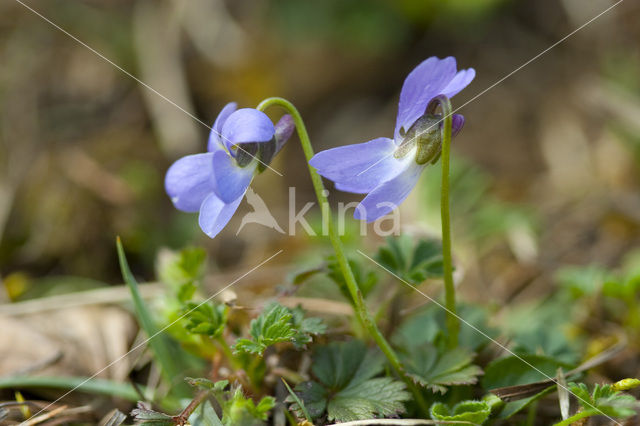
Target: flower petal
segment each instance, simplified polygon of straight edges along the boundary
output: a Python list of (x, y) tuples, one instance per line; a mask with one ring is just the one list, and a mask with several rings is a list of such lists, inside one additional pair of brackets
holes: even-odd
[(459, 114), (453, 114), (452, 117), (452, 137), (455, 137), (462, 129), (464, 125), (465, 121), (464, 116), (463, 116)]
[(364, 220), (371, 222), (389, 213), (399, 206), (404, 201), (416, 184), (425, 165), (418, 165), (415, 161), (411, 161), (407, 168), (396, 177), (384, 183), (375, 189), (366, 196), (355, 210), (354, 217), (357, 219)]
[(245, 167), (239, 167), (236, 163), (234, 158), (224, 151), (218, 151), (213, 154), (212, 166), (216, 184), (216, 195), (225, 203), (230, 203), (243, 195), (250, 183), (254, 175), (256, 165), (255, 161)]
[(441, 93), (445, 95), (450, 98), (454, 96), (471, 83), (471, 82), (475, 77), (476, 74), (473, 68), (468, 69), (459, 71), (455, 76), (442, 91)]
[(232, 113), (223, 124), (221, 134), (222, 139), (229, 152), (233, 154), (232, 146), (241, 143), (266, 142), (271, 140), (275, 133), (275, 127), (267, 115), (260, 111), (250, 108), (243, 108)]
[(213, 153), (205, 153), (203, 154), (189, 155), (178, 160), (168, 169), (165, 179), (165, 189), (171, 200), (177, 209), (187, 212), (195, 212), (199, 210), (200, 206), (206, 197), (215, 191), (215, 180), (213, 172)]
[(237, 110), (237, 105), (235, 102), (231, 102), (226, 104), (218, 115), (213, 125), (209, 136), (208, 145), (208, 151), (211, 152), (217, 150), (222, 144), (222, 140), (221, 136), (222, 128), (224, 124), (230, 115)]
[(309, 164), (315, 168), (320, 175), (335, 182), (336, 188), (343, 191), (359, 193), (366, 193), (372, 190), (383, 182), (390, 179), (402, 170), (402, 162), (392, 155), (397, 147), (391, 138), (378, 138), (367, 142), (343, 146), (326, 150), (314, 155)]
[(430, 57), (417, 66), (408, 76), (405, 80), (400, 94), (399, 107), (394, 136), (397, 143), (401, 140), (400, 134), (400, 130), (403, 126), (405, 131), (421, 116), (424, 114), (426, 107), (431, 99), (440, 94), (454, 78), (456, 74), (456, 60), (452, 57), (448, 57), (442, 60), (436, 57)]
[(219, 199), (216, 195), (212, 193), (205, 199), (200, 208), (199, 223), (201, 228), (210, 238), (214, 238), (226, 225), (237, 209), (243, 197), (241, 196), (236, 199), (232, 203), (226, 204)]

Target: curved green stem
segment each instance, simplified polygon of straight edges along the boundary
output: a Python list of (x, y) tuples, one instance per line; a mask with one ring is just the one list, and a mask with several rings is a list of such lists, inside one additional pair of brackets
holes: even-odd
[(458, 336), (460, 328), (460, 322), (456, 312), (455, 288), (453, 279), (453, 275), (451, 243), (450, 208), (449, 193), (450, 195), (450, 149), (452, 133), (452, 109), (450, 101), (445, 95), (440, 95), (433, 100), (440, 104), (444, 119), (442, 131), (442, 144), (441, 153), (442, 173), (441, 206), (442, 244), (445, 293), (445, 306), (447, 310), (447, 317), (446, 322), (448, 333), (448, 343), (451, 348), (457, 347), (458, 343)]
[(580, 411), (578, 412), (574, 415), (560, 422), (554, 424), (554, 426), (568, 426), (579, 420), (599, 414), (601, 414), (594, 410), (583, 410), (585, 411)]
[(332, 216), (328, 207), (328, 202), (325, 189), (321, 177), (309, 163), (314, 154), (312, 146), (305, 126), (300, 114), (294, 105), (284, 98), (274, 97), (263, 100), (256, 109), (263, 111), (271, 106), (279, 106), (285, 109), (293, 118), (306, 160), (316, 196), (320, 204), (323, 219), (327, 225), (330, 240), (336, 255), (337, 260), (352, 299), (356, 315), (360, 321), (382, 351), (395, 371), (402, 377), (412, 391), (417, 402), (425, 413), (428, 413), (428, 407), (418, 388), (406, 374), (403, 366), (397, 355), (380, 331), (368, 310), (347, 259), (344, 248), (334, 225)]
[(215, 339), (216, 340), (223, 354), (227, 359), (230, 363), (236, 367), (240, 367), (240, 364), (237, 358), (233, 354), (233, 353), (222, 334)]

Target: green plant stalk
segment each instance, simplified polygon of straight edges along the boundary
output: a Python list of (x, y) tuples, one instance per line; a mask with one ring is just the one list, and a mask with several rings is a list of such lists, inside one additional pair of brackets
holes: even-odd
[(324, 187), (321, 177), (309, 163), (314, 153), (306, 128), (300, 114), (294, 105), (284, 98), (272, 97), (264, 100), (257, 106), (258, 110), (263, 111), (271, 106), (279, 106), (285, 109), (293, 118), (296, 128), (307, 163), (315, 193), (320, 205), (323, 219), (327, 225), (330, 240), (353, 302), (355, 313), (359, 320), (384, 354), (393, 368), (405, 382), (414, 395), (416, 401), (424, 413), (428, 413), (428, 406), (419, 390), (410, 378), (406, 374), (405, 370), (399, 358), (377, 326), (367, 308), (348, 261), (342, 243), (333, 223), (333, 218), (328, 207), (327, 193)]
[(581, 419), (585, 418), (599, 414), (601, 414), (594, 410), (583, 410), (585, 411), (580, 411), (574, 415), (560, 422), (554, 424), (554, 426), (568, 426)]
[(447, 315), (446, 324), (448, 332), (448, 343), (451, 348), (457, 347), (460, 327), (460, 322), (456, 312), (456, 307), (455, 288), (453, 278), (452, 253), (451, 246), (450, 205), (449, 194), (450, 196), (450, 151), (452, 131), (452, 107), (449, 99), (443, 95), (438, 95), (437, 99), (440, 105), (444, 119), (442, 131), (441, 165), (442, 169), (441, 208), (442, 243), (445, 296), (445, 306), (447, 310)]
[(537, 410), (537, 405), (538, 403), (539, 402), (535, 401), (529, 406), (526, 420), (524, 426), (534, 426), (536, 418)]
[(218, 342), (218, 343), (224, 355), (231, 364), (237, 367), (239, 366), (239, 362), (233, 354), (231, 349), (222, 335), (221, 335), (214, 339)]

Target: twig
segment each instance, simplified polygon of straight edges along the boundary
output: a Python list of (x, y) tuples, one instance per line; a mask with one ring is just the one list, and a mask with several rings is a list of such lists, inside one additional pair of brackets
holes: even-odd
[(196, 396), (182, 412), (178, 415), (172, 418), (176, 425), (183, 426), (187, 424), (189, 417), (193, 412), (199, 405), (201, 403), (205, 400), (209, 393), (209, 390), (201, 390)]
[(42, 422), (54, 417), (68, 408), (65, 404), (51, 411), (27, 420), (20, 425), (23, 426), (30, 426), (35, 425)]

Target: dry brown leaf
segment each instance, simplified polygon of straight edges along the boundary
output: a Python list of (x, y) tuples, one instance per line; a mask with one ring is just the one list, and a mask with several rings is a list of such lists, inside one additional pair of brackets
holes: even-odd
[(134, 318), (124, 309), (111, 306), (88, 306), (57, 310), (57, 311), (27, 315), (17, 318), (0, 317), (0, 328), (7, 331), (0, 336), (0, 357), (3, 361), (0, 365), (0, 375), (10, 375), (21, 374), (91, 376), (118, 359), (113, 365), (96, 376), (121, 381), (128, 376), (130, 369), (130, 357), (120, 358), (127, 353), (137, 328)]

